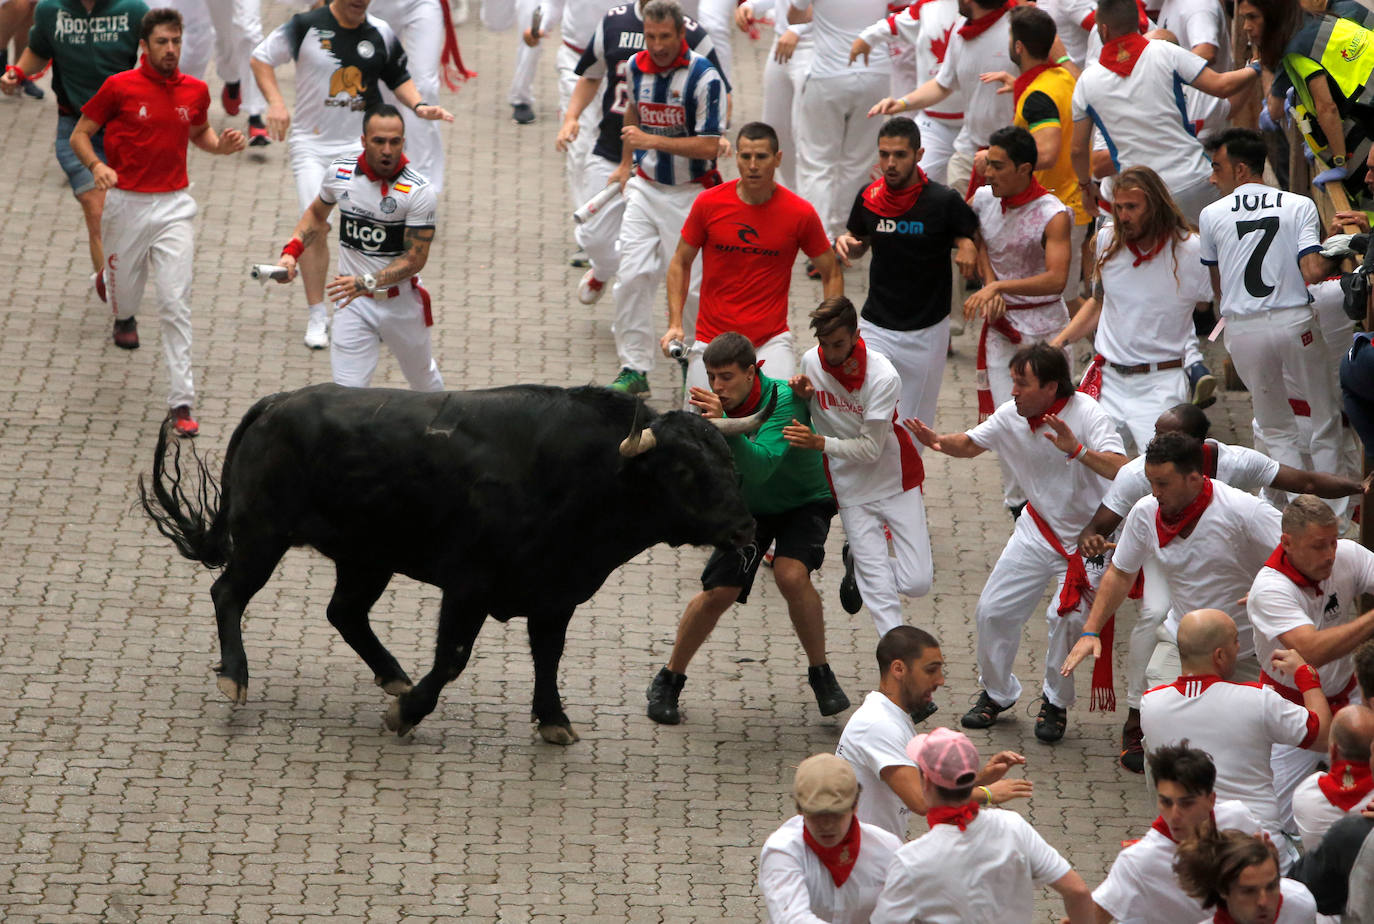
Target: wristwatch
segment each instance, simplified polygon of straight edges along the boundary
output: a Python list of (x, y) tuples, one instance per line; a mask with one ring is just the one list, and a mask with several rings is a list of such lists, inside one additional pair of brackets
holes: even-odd
[(370, 293), (376, 290), (377, 286), (376, 276), (370, 273), (365, 273), (359, 277), (365, 290)]
[(1344, 167), (1347, 162), (1346, 156), (1336, 155), (1331, 158), (1332, 167)]

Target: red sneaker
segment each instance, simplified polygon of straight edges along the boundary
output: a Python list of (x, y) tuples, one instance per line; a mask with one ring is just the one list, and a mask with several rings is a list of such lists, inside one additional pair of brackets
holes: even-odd
[(184, 405), (174, 408), (168, 416), (174, 421), (174, 428), (178, 436), (185, 437), (194, 437), (198, 435), (199, 429), (198, 424), (191, 416), (191, 410), (189, 406)]
[(254, 147), (268, 146), (271, 142), (269, 131), (263, 123), (260, 117), (250, 117), (248, 125), (249, 141), (249, 146)]
[(226, 83), (222, 90), (221, 97), (221, 101), (226, 114), (234, 116), (240, 112), (241, 102), (240, 84), (236, 82), (234, 83)]

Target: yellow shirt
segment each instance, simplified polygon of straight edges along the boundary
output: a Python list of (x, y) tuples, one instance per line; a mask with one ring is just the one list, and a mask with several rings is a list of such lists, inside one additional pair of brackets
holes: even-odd
[(1059, 153), (1054, 165), (1035, 172), (1036, 179), (1074, 212), (1076, 225), (1087, 225), (1092, 218), (1084, 208), (1076, 175), (1071, 163), (1073, 124), (1071, 101), (1076, 81), (1066, 68), (1059, 66), (1048, 66), (1034, 75), (1016, 100), (1014, 124), (1030, 131), (1033, 135), (1048, 128), (1059, 128), (1061, 135)]

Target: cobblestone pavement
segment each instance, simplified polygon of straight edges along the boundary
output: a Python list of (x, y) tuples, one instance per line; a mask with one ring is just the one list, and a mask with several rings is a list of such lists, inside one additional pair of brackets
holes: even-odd
[[(248, 705), (232, 709), (216, 690), (209, 665), (217, 658), (207, 571), (179, 558), (135, 507), (135, 477), (148, 469), (166, 392), (152, 308), (143, 316), (144, 348), (128, 353), (111, 346), (109, 312), (90, 297), (82, 222), (52, 155), (53, 105), (0, 101), (0, 141), (13, 173), (3, 253), (11, 290), (0, 324), (0, 518), (0, 915), (8, 922), (332, 921), (457, 920), (486, 922), (764, 920), (754, 870), (761, 841), (790, 813), (789, 783), (799, 759), (835, 745), (845, 717), (819, 720), (780, 595), (765, 579), (750, 604), (730, 613), (692, 666), (681, 727), (657, 727), (644, 716), (644, 687), (664, 660), (707, 551), (657, 547), (617, 572), (572, 622), (562, 690), (583, 740), (566, 750), (539, 742), (528, 719), (532, 674), (523, 624), (487, 623), (469, 667), (410, 741), (383, 733), (384, 693), (324, 619), (333, 568), (315, 552), (293, 551), (249, 608), (245, 636), (254, 674)], [(607, 382), (615, 372), (609, 297), (593, 310), (576, 304), (561, 160), (552, 148), (556, 100), (550, 51), (540, 71), (538, 123), (517, 127), (504, 100), (516, 38), (462, 26), (463, 53), (480, 78), (443, 100), (458, 116), (444, 131), (450, 161), (439, 236), (425, 276), (436, 297), (436, 354), (449, 386)], [(199, 447), (219, 456), (236, 421), (259, 395), (329, 379), (328, 356), (300, 344), (305, 314), (299, 289), (262, 288), (245, 274), (248, 263), (272, 260), (298, 217), (282, 144), (262, 156), (190, 157), (199, 211), (194, 298)], [(1037, 790), (1022, 810), (1094, 885), (1124, 838), (1139, 835), (1153, 815), (1140, 780), (1115, 766), (1117, 717), (1074, 711), (1066, 740), (1052, 748), (1034, 741), (1029, 696), (1010, 717), (976, 738), (981, 747), (1022, 750)], [(950, 667), (935, 721), (953, 725), (975, 689), (971, 617), (977, 594), (1009, 530), (992, 457), (965, 463), (933, 457), (926, 486), (936, 570), (934, 593), (907, 606), (908, 620), (938, 634)], [(828, 608), (831, 663), (856, 704), (876, 681), (869, 616), (846, 617), (837, 606), (839, 521), (818, 581)], [(378, 633), (411, 671), (428, 665), (438, 593), (400, 578), (373, 609)], [(957, 336), (937, 423), (953, 430), (973, 422), (973, 333)], [(764, 48), (739, 38), (739, 117), (755, 116)], [(1033, 617), (1018, 667), (1022, 678), (1037, 678), (1045, 627)], [(1245, 395), (1224, 395), (1215, 415), (1223, 439), (1249, 414)], [(819, 291), (798, 272), (793, 288), (795, 328)], [(670, 404), (676, 370), (661, 366), (652, 377), (659, 407)], [(1057, 921), (1059, 904), (1040, 897), (1036, 920)], [(388, 356), (378, 384), (405, 385)], [(850, 294), (864, 288), (863, 272), (849, 273)], [(264, 5), (272, 25), (285, 16), (282, 6)]]

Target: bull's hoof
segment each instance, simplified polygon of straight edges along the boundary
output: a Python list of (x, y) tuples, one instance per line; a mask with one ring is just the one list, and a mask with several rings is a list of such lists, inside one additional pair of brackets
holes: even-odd
[(247, 700), (247, 684), (241, 685), (231, 678), (224, 676), (218, 676), (217, 681), (218, 689), (235, 705), (245, 704)]
[(408, 734), (415, 726), (411, 723), (404, 722), (401, 712), (401, 701), (398, 699), (393, 701), (384, 715), (384, 723), (387, 729), (402, 737)]
[(377, 686), (381, 687), (384, 692), (392, 696), (399, 696), (411, 690), (413, 685), (406, 678), (394, 678), (388, 681), (378, 675), (374, 679)]
[(563, 746), (571, 745), (580, 739), (569, 723), (562, 724), (541, 724), (538, 728), (539, 735), (547, 743)]

